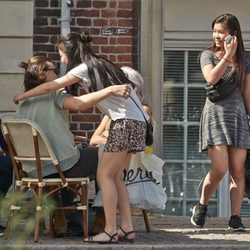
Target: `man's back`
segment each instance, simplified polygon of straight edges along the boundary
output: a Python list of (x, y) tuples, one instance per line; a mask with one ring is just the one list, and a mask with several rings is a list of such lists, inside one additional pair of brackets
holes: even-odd
[[(73, 135), (69, 129), (69, 111), (64, 109), (63, 110), (63, 106), (64, 100), (70, 95), (63, 90), (59, 90), (54, 93), (37, 97), (30, 98), (22, 102), (18, 108), (16, 112), (16, 118), (20, 119), (28, 119), (37, 123), (47, 137), (56, 156), (60, 162), (63, 171), (64, 171), (72, 167), (79, 159), (79, 152), (74, 145)], [(52, 174), (56, 172), (56, 170), (51, 164), (47, 165), (45, 164), (43, 167), (43, 175), (48, 175)], [(28, 164), (30, 165), (24, 164), (24, 169), (32, 175), (34, 170), (34, 165)]]

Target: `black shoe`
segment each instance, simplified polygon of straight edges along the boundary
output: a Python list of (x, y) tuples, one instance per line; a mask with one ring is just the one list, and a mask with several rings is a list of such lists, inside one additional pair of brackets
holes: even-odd
[(246, 230), (243, 224), (242, 224), (240, 216), (236, 215), (234, 215), (230, 217), (229, 224), (229, 229), (235, 232), (245, 232)]
[(194, 206), (192, 212), (192, 216), (190, 220), (192, 224), (198, 227), (202, 228), (204, 226), (205, 222), (206, 216), (208, 216), (207, 211), (207, 206), (205, 205), (198, 204)]
[(0, 226), (0, 237), (3, 236), (6, 229), (6, 227), (1, 225)]

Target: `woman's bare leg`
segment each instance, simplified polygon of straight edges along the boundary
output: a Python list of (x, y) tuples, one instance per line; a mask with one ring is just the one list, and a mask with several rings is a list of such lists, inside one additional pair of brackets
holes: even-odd
[[(121, 176), (123, 169), (123, 164), (126, 160), (127, 156), (127, 151), (121, 152), (104, 152), (102, 157), (100, 163), (99, 167), (97, 171), (97, 177), (100, 188), (102, 195), (105, 217), (106, 224), (104, 229), (108, 234), (112, 235), (117, 232), (116, 219), (117, 206), (118, 196), (118, 192), (120, 196), (121, 195), (117, 188), (116, 182), (117, 176)], [(92, 239), (95, 241), (106, 241), (110, 238), (104, 233), (97, 235)], [(117, 237), (114, 238), (117, 240)]]
[(211, 146), (209, 149), (209, 153), (212, 167), (211, 168), (211, 169), (206, 176), (203, 185), (202, 192), (200, 200), (200, 204), (204, 205), (208, 205), (208, 202), (210, 198), (214, 193), (216, 190), (221, 180), (224, 176), (226, 174), (228, 167), (228, 150), (226, 145), (220, 145), (216, 146)]
[[(123, 174), (121, 176), (117, 176), (116, 182), (118, 193), (118, 208), (120, 212), (121, 218), (121, 228), (126, 232), (132, 232), (133, 230), (133, 225), (132, 220), (130, 207), (129, 200), (128, 192), (127, 187), (124, 181), (122, 180)], [(124, 165), (123, 169), (127, 169), (131, 158), (131, 154), (128, 154), (125, 161), (124, 160)], [(135, 233), (129, 233), (131, 234), (127, 235), (127, 239), (134, 239), (135, 237)], [(123, 236), (124, 234), (125, 233), (120, 230), (118, 232), (119, 235)]]
[(234, 215), (239, 215), (244, 195), (245, 182), (244, 175), (244, 165), (247, 153), (246, 149), (231, 147), (229, 147), (229, 156), (230, 154), (229, 163), (229, 169), (231, 177), (230, 189), (231, 207), (231, 214)]

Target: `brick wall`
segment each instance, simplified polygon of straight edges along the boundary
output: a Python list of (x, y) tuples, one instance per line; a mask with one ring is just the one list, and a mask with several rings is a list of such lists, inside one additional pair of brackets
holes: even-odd
[[(138, 63), (138, 24), (140, 0), (108, 0), (104, 1), (92, 0), (72, 0), (71, 13), (71, 23), (70, 27), (71, 31), (78, 32), (87, 31), (93, 36), (93, 48), (94, 52), (107, 58), (119, 66), (128, 65), (137, 69)], [(61, 0), (35, 0), (34, 21), (34, 43), (33, 45), (34, 55), (44, 55), (49, 57), (56, 61), (59, 68), (59, 58), (56, 46), (57, 40), (60, 35), (60, 30)], [(71, 128), (72, 132), (86, 136), (89, 138), (98, 125), (102, 117), (98, 109), (94, 107), (83, 112), (71, 113)]]

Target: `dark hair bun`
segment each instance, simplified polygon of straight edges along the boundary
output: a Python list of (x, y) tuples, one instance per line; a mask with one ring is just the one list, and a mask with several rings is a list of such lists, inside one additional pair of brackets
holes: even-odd
[(22, 62), (18, 65), (22, 68), (27, 69), (28, 64), (26, 62)]
[(83, 43), (85, 47), (90, 47), (91, 45), (91, 43), (93, 39), (87, 32), (83, 32), (80, 36), (81, 42)]

